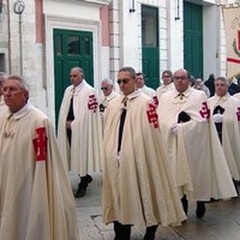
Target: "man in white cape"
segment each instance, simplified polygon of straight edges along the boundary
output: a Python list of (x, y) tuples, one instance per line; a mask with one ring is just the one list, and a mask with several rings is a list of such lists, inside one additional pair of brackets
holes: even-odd
[[(118, 77), (118, 83), (123, 94), (113, 99), (109, 104), (105, 114), (104, 131), (104, 155), (103, 190), (102, 194), (103, 198), (103, 221), (106, 223), (114, 222), (115, 240), (130, 240), (131, 226), (140, 222), (145, 224), (147, 228), (144, 240), (153, 240), (158, 224), (165, 226), (171, 224), (180, 224), (185, 218), (176, 186), (173, 183), (173, 179), (167, 161), (163, 144), (162, 143), (158, 123), (158, 118), (155, 110), (155, 106), (150, 98), (138, 90), (135, 90), (136, 76), (135, 70), (130, 67), (125, 67), (119, 70)], [(125, 113), (125, 121), (122, 119)]]
[(100, 113), (103, 115), (104, 112), (106, 107), (108, 106), (108, 103), (116, 97), (119, 96), (119, 93), (115, 92), (113, 86), (114, 88), (114, 84), (112, 80), (105, 78), (107, 79), (103, 79), (103, 81), (101, 83), (101, 89), (103, 93), (103, 97), (102, 95), (99, 99), (99, 105)]
[(83, 197), (86, 193), (87, 186), (92, 180), (90, 173), (99, 170), (101, 167), (101, 142), (102, 140), (100, 115), (98, 109), (98, 104), (94, 88), (87, 83), (84, 79), (84, 70), (78, 67), (71, 68), (70, 76), (72, 85), (66, 88), (59, 113), (58, 134), (58, 139), (67, 169), (79, 175), (81, 180), (78, 186), (78, 190), (75, 194), (75, 198)]
[(73, 196), (67, 174), (59, 150), (53, 127), (46, 116), (40, 111), (28, 103), (28, 92), (26, 82), (19, 76), (13, 75), (8, 77), (3, 86), (3, 93), (5, 102), (8, 107), (0, 116), (0, 187), (1, 191), (0, 198), (0, 239), (13, 240), (34, 240), (38, 239), (47, 240), (79, 240), (78, 236), (77, 219), (75, 211), (75, 205)]
[(234, 188), (228, 166), (213, 123), (209, 118), (210, 114), (207, 103), (207, 98), (204, 92), (193, 89), (189, 85), (190, 74), (184, 69), (179, 69), (174, 74), (174, 80), (175, 90), (163, 94), (159, 101), (158, 111), (160, 123), (160, 127), (165, 144), (168, 149), (168, 158), (175, 176), (176, 183), (179, 187), (180, 192), (184, 209), (187, 214), (188, 204), (187, 199), (197, 201), (197, 205), (196, 214), (198, 218), (202, 218), (206, 210), (204, 203), (209, 201), (213, 198), (216, 199), (224, 199), (236, 196), (236, 192)]
[(136, 84), (137, 88), (141, 90), (143, 93), (152, 98), (154, 98), (156, 95), (156, 93), (154, 89), (149, 87), (145, 85), (144, 74), (145, 73), (139, 72), (137, 73), (136, 74)]
[(173, 79), (173, 75), (172, 71), (168, 70), (164, 70), (162, 73), (162, 82), (163, 84), (156, 89), (156, 93), (158, 100), (160, 99), (161, 95), (165, 93), (166, 92), (173, 90), (174, 90), (175, 86), (174, 88)]
[(240, 142), (240, 101), (236, 98), (228, 93), (228, 83), (226, 77), (219, 77), (215, 79), (215, 95), (209, 99), (208, 103), (211, 111), (211, 116), (214, 122), (218, 132), (219, 138), (222, 144), (223, 149), (226, 157), (229, 168), (237, 190), (237, 182), (240, 178), (240, 158), (239, 160), (240, 152), (239, 144)]

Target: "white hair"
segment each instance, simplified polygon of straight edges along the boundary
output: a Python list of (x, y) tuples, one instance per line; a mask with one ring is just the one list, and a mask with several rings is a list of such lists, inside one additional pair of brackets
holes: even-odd
[(107, 82), (109, 85), (113, 86), (114, 85), (113, 80), (110, 79), (110, 78), (106, 78), (102, 80), (102, 84), (103, 82)]

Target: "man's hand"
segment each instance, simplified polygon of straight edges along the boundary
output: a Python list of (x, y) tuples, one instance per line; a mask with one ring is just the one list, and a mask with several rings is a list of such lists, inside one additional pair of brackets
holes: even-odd
[(218, 114), (214, 114), (212, 117), (213, 121), (216, 123), (222, 123), (223, 121), (223, 114), (217, 113)]

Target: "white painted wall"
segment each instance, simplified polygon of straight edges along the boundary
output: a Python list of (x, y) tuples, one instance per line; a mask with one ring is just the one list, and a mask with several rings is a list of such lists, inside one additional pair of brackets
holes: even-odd
[[(113, 45), (114, 45), (111, 49), (111, 57), (116, 61), (112, 61), (111, 68), (111, 72), (115, 74), (115, 78), (119, 68), (123, 66), (131, 66), (138, 71), (142, 71), (142, 52), (141, 19), (141, 4), (143, 4), (159, 8), (159, 30), (160, 52), (160, 67), (164, 69), (168, 66), (168, 57), (169, 47), (168, 42), (169, 38), (168, 33), (167, 6), (168, 1), (164, 0), (160, 1), (152, 0), (141, 0), (135, 1), (135, 12), (129, 12), (130, 8), (132, 8), (132, 1), (123, 1), (119, 4), (118, 0), (114, 0), (112, 6), (116, 10), (118, 14), (114, 14), (116, 18), (113, 17), (113, 22), (115, 22), (115, 26), (112, 27), (115, 38), (113, 40)], [(117, 53), (119, 50), (119, 58), (114, 55), (114, 51)], [(114, 20), (119, 17), (119, 22)]]
[[(168, 37), (169, 43), (168, 62), (165, 69), (168, 69), (174, 71), (178, 69), (183, 67), (183, 58), (184, 60), (183, 51), (183, 4), (182, 0), (180, 0), (179, 3), (179, 13), (176, 5), (177, 1), (169, 1), (169, 5), (168, 7), (169, 11), (168, 22), (168, 30), (169, 32)], [(180, 19), (174, 19), (178, 17), (178, 15)], [(163, 72), (164, 68), (162, 68)]]
[[(174, 71), (183, 66), (183, 0), (179, 0), (180, 4), (179, 15), (181, 20), (175, 20), (177, 13), (176, 0), (135, 0), (136, 12), (128, 13), (131, 7), (132, 0), (112, 0), (110, 14), (110, 49), (108, 46), (102, 47), (100, 11), (101, 4), (96, 4), (97, 0), (92, 3), (88, 3), (88, 1), (70, 0), (44, 0), (43, 5), (45, 20), (45, 45), (36, 42), (35, 9), (35, 5), (33, 0), (24, 0), (26, 8), (22, 16), (23, 23), (22, 27), (23, 35), (23, 70), (24, 76), (30, 84), (30, 98), (32, 103), (47, 113), (53, 122), (55, 121), (54, 104), (54, 77), (53, 54), (53, 28), (59, 28), (73, 30), (84, 30), (93, 32), (94, 46), (94, 82), (95, 88), (99, 89), (100, 83), (103, 78), (110, 77), (116, 80), (116, 74), (120, 67), (128, 65), (133, 66), (137, 71), (142, 69), (141, 22), (141, 3), (159, 8), (159, 29), (160, 51), (160, 75), (163, 70), (170, 69)], [(222, 20), (219, 21), (220, 12), (220, 8), (215, 6), (215, 0), (192, 0), (193, 2), (203, 4), (204, 48), (204, 78), (208, 77), (209, 73), (214, 72), (218, 75), (224, 75), (226, 66), (225, 61), (226, 55), (224, 30)], [(6, 53), (7, 70), (10, 68), (8, 64), (8, 59), (11, 59), (11, 63), (12, 73), (19, 73), (20, 69), (18, 22), (18, 15), (14, 14), (12, 9), (14, 0), (10, 0), (10, 7), (11, 55), (8, 55), (8, 32), (6, 6), (4, 4), (4, 11), (0, 18), (0, 53)]]
[(209, 74), (213, 73), (218, 76), (219, 72), (220, 62), (221, 52), (219, 48), (220, 44), (220, 39), (219, 41), (220, 33), (220, 21), (216, 21), (216, 19), (219, 19), (219, 11), (218, 7), (215, 6), (217, 5), (209, 5), (211, 6), (207, 6), (203, 7), (203, 58), (204, 80), (208, 79), (209, 75)]

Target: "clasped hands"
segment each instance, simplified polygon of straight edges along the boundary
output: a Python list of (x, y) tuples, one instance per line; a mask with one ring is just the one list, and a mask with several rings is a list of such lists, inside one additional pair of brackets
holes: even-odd
[(218, 113), (213, 115), (212, 114), (212, 118), (214, 122), (215, 123), (222, 123), (223, 121), (223, 114)]

